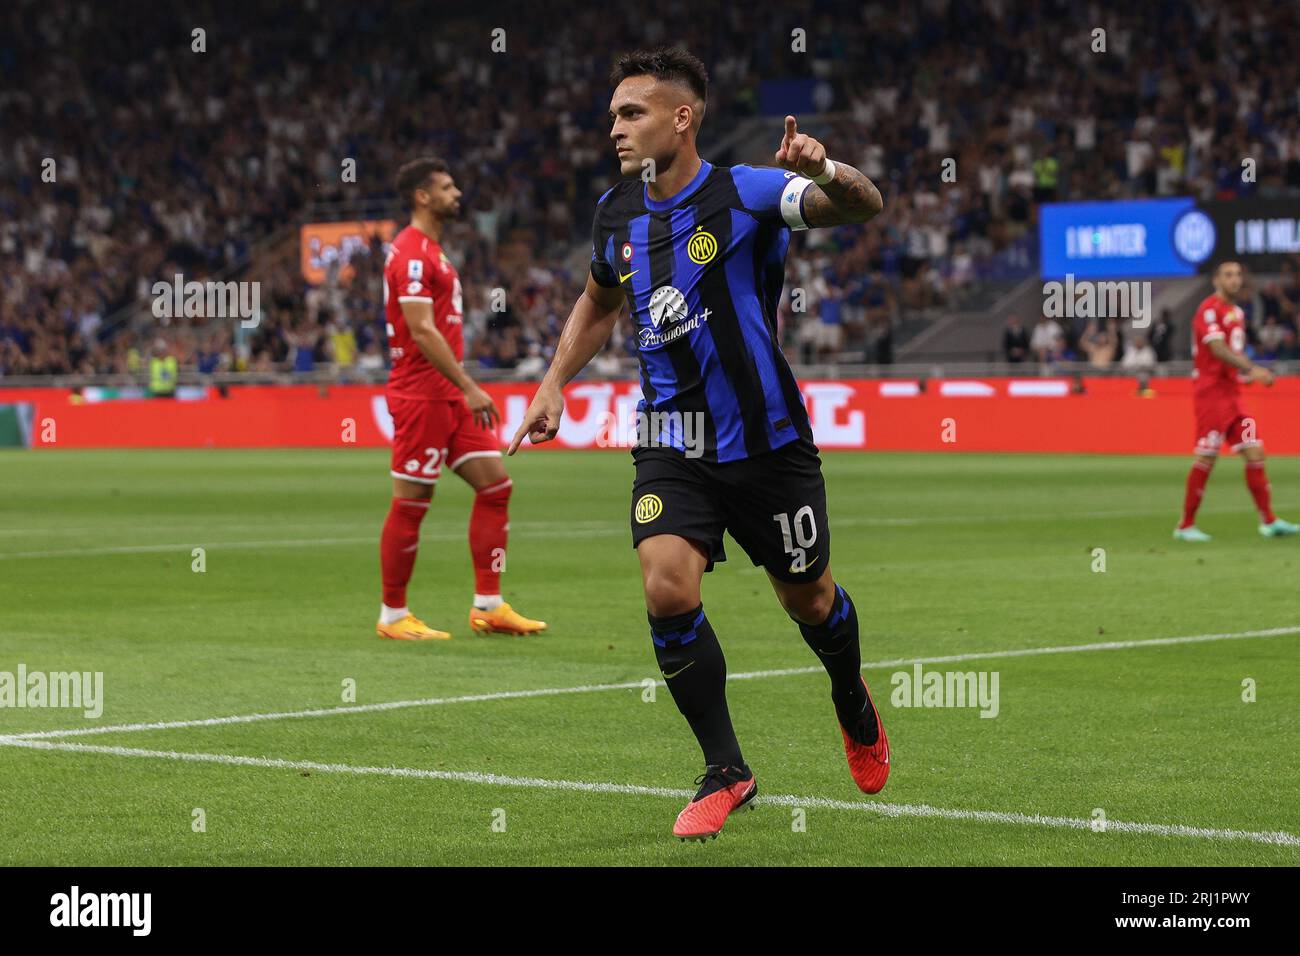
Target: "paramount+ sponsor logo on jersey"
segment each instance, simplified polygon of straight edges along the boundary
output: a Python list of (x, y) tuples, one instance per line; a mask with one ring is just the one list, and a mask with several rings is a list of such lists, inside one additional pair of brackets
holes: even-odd
[(707, 308), (687, 319), (688, 308), (685, 297), (681, 291), (672, 286), (661, 286), (652, 293), (648, 310), (652, 326), (640, 328), (639, 339), (641, 348), (654, 348), (667, 344), (688, 333), (707, 321), (712, 312)]

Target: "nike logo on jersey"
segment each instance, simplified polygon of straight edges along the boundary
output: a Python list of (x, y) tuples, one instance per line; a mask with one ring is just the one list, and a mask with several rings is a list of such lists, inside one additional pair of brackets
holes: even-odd
[(635, 270), (625, 275), (620, 273), (619, 281), (621, 283), (626, 281), (639, 272), (641, 270)]

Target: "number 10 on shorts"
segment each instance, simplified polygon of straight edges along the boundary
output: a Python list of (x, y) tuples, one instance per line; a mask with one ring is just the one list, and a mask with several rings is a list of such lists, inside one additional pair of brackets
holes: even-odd
[(792, 522), (787, 512), (773, 515), (773, 520), (780, 524), (784, 550), (792, 557), (790, 573), (800, 573), (806, 570), (808, 564), (807, 549), (816, 543), (817, 533), (812, 507), (807, 504), (796, 511)]

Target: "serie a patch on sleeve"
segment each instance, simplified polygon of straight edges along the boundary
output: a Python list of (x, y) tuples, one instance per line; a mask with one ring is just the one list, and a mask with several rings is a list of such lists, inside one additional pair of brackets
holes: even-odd
[(803, 214), (803, 205), (805, 192), (809, 186), (813, 185), (812, 180), (805, 177), (794, 177), (788, 181), (782, 192), (780, 203), (780, 208), (783, 219), (792, 230), (801, 231), (809, 228)]

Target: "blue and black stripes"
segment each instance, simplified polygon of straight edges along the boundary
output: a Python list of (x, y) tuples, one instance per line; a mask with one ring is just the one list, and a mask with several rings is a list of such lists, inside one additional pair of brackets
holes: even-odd
[(694, 609), (673, 617), (659, 617), (648, 615), (656, 660), (669, 690), (679, 710), (687, 719), (702, 749), (706, 765), (742, 766), (743, 759), (729, 715), (726, 699), (726, 663), (720, 644), (700, 604)]
[(799, 622), (800, 630), (805, 640), (813, 650), (821, 656), (837, 654), (843, 652), (846, 639), (851, 636), (853, 645), (857, 645), (857, 628), (855, 608), (847, 593), (840, 585), (835, 584), (835, 596), (826, 619), (821, 624), (806, 624)]
[[(781, 170), (703, 165), (699, 173), (678, 195), (662, 201), (651, 200), (641, 181), (624, 182), (602, 197), (593, 228), (593, 275), (602, 285), (619, 284), (628, 300), (641, 367), (642, 412), (661, 412), (676, 416), (694, 415), (703, 432), (703, 455), (706, 461), (725, 462), (744, 459), (813, 435), (798, 387), (781, 350), (776, 327), (776, 308), (780, 297), (789, 232), (778, 208), (785, 177)], [(657, 443), (685, 450), (679, 436)]]
[(696, 640), (707, 623), (701, 603), (696, 609), (674, 617), (663, 618), (648, 614), (651, 638), (655, 645), (662, 648), (687, 645)]
[(824, 626), (833, 629), (846, 619), (854, 608), (847, 594), (841, 586), (836, 583), (835, 587), (837, 598), (827, 619)]
[(859, 742), (874, 743), (878, 730), (861, 675), (861, 658), (858, 619), (854, 605), (846, 591), (836, 583), (834, 600), (826, 619), (819, 625), (798, 624), (805, 641), (818, 657), (830, 678), (832, 699), (840, 724)]

